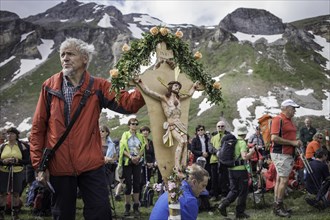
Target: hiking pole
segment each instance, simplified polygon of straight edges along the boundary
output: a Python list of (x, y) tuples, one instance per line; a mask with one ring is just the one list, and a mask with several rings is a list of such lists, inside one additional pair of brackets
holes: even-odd
[[(259, 173), (257, 170), (257, 174), (259, 177), (259, 179), (261, 187), (261, 193), (263, 194), (261, 194), (263, 202), (264, 207), (265, 205), (264, 190), (264, 181), (262, 175), (262, 164), (259, 163), (259, 158), (260, 160), (259, 154), (259, 152), (256, 146), (255, 149), (257, 156), (257, 166), (259, 169)], [(258, 142), (257, 144), (259, 144)], [(258, 141), (259, 143), (259, 140)]]
[(13, 190), (14, 192), (13, 187), (13, 165), (11, 164), (8, 165), (9, 167), (8, 179), (7, 192), (10, 192), (11, 206), (11, 218), (14, 219), (14, 201), (13, 201), (14, 199)]
[(248, 160), (249, 165), (248, 170), (248, 172), (250, 175), (252, 183), (252, 194), (254, 205), (255, 211), (256, 209), (256, 201), (254, 189), (254, 183), (252, 169), (252, 165), (251, 160)]
[(296, 149), (301, 158), (306, 169), (308, 173), (309, 173), (314, 184), (317, 188), (319, 192), (320, 187), (316, 180), (314, 175), (313, 172), (313, 171), (309, 163), (305, 157), (302, 152), (303, 152), (298, 146)]

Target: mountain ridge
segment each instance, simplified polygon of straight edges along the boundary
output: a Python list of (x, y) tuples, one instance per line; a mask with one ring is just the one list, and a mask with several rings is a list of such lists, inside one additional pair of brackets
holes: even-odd
[[(281, 19), (264, 10), (239, 8), (228, 15), (216, 26), (197, 26), (190, 24), (175, 25), (167, 24), (160, 20), (146, 14), (134, 13), (123, 15), (119, 10), (112, 6), (101, 6), (94, 3), (82, 4), (75, 0), (71, 0), (59, 4), (39, 14), (22, 19), (18, 18), (13, 14), (1, 12), (0, 25), (5, 31), (0, 36), (0, 46), (1, 50), (0, 63), (9, 60), (6, 64), (0, 66), (1, 75), (0, 96), (1, 115), (0, 124), (4, 124), (8, 121), (18, 124), (25, 118), (33, 116), (34, 108), (42, 81), (50, 75), (60, 71), (57, 51), (60, 44), (67, 36), (76, 37), (93, 44), (98, 52), (89, 69), (95, 76), (108, 77), (107, 73), (121, 57), (121, 48), (124, 43), (128, 43), (136, 38), (133, 32), (137, 30), (141, 33), (146, 32), (158, 22), (165, 25), (173, 31), (180, 29), (184, 32), (184, 39), (188, 44), (193, 52), (200, 50), (203, 54), (202, 64), (215, 78), (226, 71), (226, 76), (221, 79), (227, 107), (221, 106), (213, 106), (209, 111), (213, 120), (219, 119), (219, 111), (230, 123), (237, 115), (235, 104), (238, 100), (248, 94), (258, 96), (271, 90), (286, 90), (282, 88), (292, 88), (298, 90), (315, 86), (312, 102), (307, 105), (320, 108), (320, 104), (325, 97), (323, 90), (329, 88), (329, 71), (321, 67), (326, 65), (327, 60), (318, 53), (323, 47), (314, 41), (314, 36), (309, 30), (318, 33), (329, 42), (329, 37), (324, 29), (325, 21), (330, 19), (330, 15), (314, 18), (309, 18), (291, 23), (283, 23)], [(14, 82), (10, 82), (16, 71), (21, 71), (22, 59), (40, 59), (41, 54), (38, 48), (43, 44), (43, 39), (53, 40), (54, 44), (48, 59)], [(269, 33), (271, 25), (267, 27), (270, 21), (276, 21), (277, 27), (273, 33), (282, 33), (282, 38), (273, 43), (268, 43), (266, 38), (262, 38), (254, 42), (246, 41), (240, 41), (234, 34), (238, 32), (254, 35)], [(196, 123), (212, 123), (204, 120), (203, 115), (198, 117), (195, 109), (205, 96), (193, 100), (190, 114), (197, 120), (190, 120), (190, 132)], [(274, 92), (280, 100), (291, 95), (293, 90), (282, 94)], [(147, 123), (146, 109), (142, 109), (138, 116)], [(247, 13), (251, 21), (247, 25), (243, 26), (246, 22), (239, 23)], [(245, 79), (249, 84), (242, 82), (232, 89), (235, 80)], [(20, 96), (29, 102), (21, 104), (26, 111), (20, 110)], [(118, 118), (109, 123), (113, 127), (120, 126)], [(262, 21), (264, 29), (256, 29), (256, 25)], [(246, 75), (250, 68), (254, 71), (251, 75)], [(287, 78), (293, 80), (286, 82), (282, 78)], [(11, 109), (17, 109), (17, 113), (13, 114)], [(27, 34), (26, 38), (22, 41), (22, 35)], [(98, 24), (104, 20), (103, 27)], [(57, 13), (63, 9), (62, 15)], [(14, 94), (13, 98), (7, 94)], [(257, 82), (262, 85), (253, 85)], [(251, 88), (246, 90), (243, 86)], [(34, 87), (30, 89), (27, 85)]]

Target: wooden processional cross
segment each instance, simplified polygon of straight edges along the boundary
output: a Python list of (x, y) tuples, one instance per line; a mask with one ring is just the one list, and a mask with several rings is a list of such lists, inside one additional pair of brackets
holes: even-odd
[[(155, 155), (159, 169), (166, 184), (169, 176), (173, 173), (173, 169), (175, 164), (175, 154), (177, 143), (174, 138), (174, 145), (171, 147), (163, 143), (163, 136), (166, 132), (162, 125), (167, 121), (167, 119), (164, 114), (163, 109), (159, 100), (154, 99), (141, 91), (147, 106), (148, 113), (150, 120), (150, 124), (154, 146)], [(171, 81), (179, 81), (182, 85), (180, 92), (187, 93), (194, 83), (191, 80), (187, 78), (186, 74), (182, 73), (179, 74), (169, 66), (166, 62), (162, 62), (160, 66), (157, 69), (145, 71), (140, 77), (143, 83), (152, 90), (160, 94), (165, 94), (167, 91), (167, 84)], [(168, 51), (164, 42), (157, 45), (156, 51), (157, 61), (167, 60), (174, 57), (172, 49)], [(181, 120), (185, 125), (187, 130), (188, 122), (189, 109), (191, 97), (179, 101), (181, 104)], [(171, 218), (172, 212), (169, 219), (181, 219), (179, 216)], [(183, 158), (187, 158), (187, 155), (183, 155)]]

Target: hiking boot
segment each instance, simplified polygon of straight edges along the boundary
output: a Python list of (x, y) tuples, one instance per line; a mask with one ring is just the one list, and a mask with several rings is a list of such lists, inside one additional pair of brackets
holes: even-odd
[(219, 200), (219, 196), (214, 196), (210, 198), (210, 202), (220, 201)]
[(133, 206), (133, 211), (135, 215), (139, 215), (140, 213), (139, 208), (140, 204), (138, 203), (134, 203)]
[(260, 188), (259, 188), (253, 193), (258, 194), (262, 193), (262, 189)]
[(14, 208), (13, 212), (13, 216), (12, 220), (20, 220), (20, 219), (18, 215), (20, 211), (18, 208)]
[(313, 207), (318, 209), (321, 210), (323, 209), (323, 206), (322, 201), (318, 201), (315, 199), (309, 198), (305, 198), (305, 200), (309, 205), (313, 206)]
[(124, 216), (129, 216), (130, 215), (130, 211), (131, 205), (129, 204), (125, 204), (125, 209)]
[(2, 209), (0, 212), (0, 220), (4, 220), (5, 213)]
[(121, 201), (121, 196), (119, 195), (115, 195), (115, 201)]
[(244, 213), (237, 213), (236, 215), (236, 219), (247, 219), (251, 217), (247, 214), (243, 212)]
[(223, 201), (219, 204), (218, 209), (219, 211), (222, 216), (227, 217), (227, 209), (226, 211), (227, 204)]
[(276, 216), (285, 217), (290, 217), (291, 215), (284, 207), (283, 203), (275, 203), (273, 209), (273, 211)]

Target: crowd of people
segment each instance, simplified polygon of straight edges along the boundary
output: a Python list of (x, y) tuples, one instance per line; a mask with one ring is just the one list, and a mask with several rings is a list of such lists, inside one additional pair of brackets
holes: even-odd
[[(152, 181), (160, 184), (164, 181), (157, 167), (153, 142), (149, 137), (151, 130), (147, 125), (139, 126), (138, 118), (129, 118), (127, 128), (120, 138), (112, 138), (109, 127), (99, 124), (99, 115), (103, 107), (124, 114), (136, 113), (146, 103), (138, 89), (132, 92), (122, 91), (119, 100), (114, 92), (110, 92), (111, 83), (104, 79), (92, 77), (87, 68), (95, 48), (78, 39), (69, 38), (60, 45), (60, 57), (62, 71), (53, 75), (43, 83), (42, 88), (27, 142), (21, 141), (16, 126), (0, 130), (0, 220), (4, 220), (4, 215), (8, 194), (11, 198), (11, 208), (13, 219), (19, 219), (20, 197), (26, 185), (31, 185), (34, 179), (52, 192), (52, 213), (53, 219), (61, 220), (76, 219), (76, 198), (81, 197), (84, 204), (83, 215), (85, 219), (112, 219), (112, 212), (109, 195), (113, 193), (116, 201), (124, 200), (124, 216), (139, 215), (145, 187)], [(237, 199), (235, 216), (239, 219), (250, 218), (246, 211), (246, 204), (249, 192), (257, 194), (272, 190), (274, 194), (273, 209), (274, 216), (291, 217), (292, 211), (283, 203), (289, 188), (298, 189), (306, 189), (308, 193), (316, 196), (305, 201), (317, 208), (328, 206), (327, 201), (322, 200), (320, 192), (325, 181), (329, 181), (329, 146), (325, 146), (323, 131), (313, 128), (311, 118), (306, 118), (304, 127), (297, 129), (292, 120), (296, 110), (300, 106), (290, 99), (281, 102), (281, 113), (273, 118), (270, 131), (272, 145), (267, 149), (259, 126), (255, 127), (255, 133), (247, 138), (248, 128), (241, 124), (237, 129), (237, 141), (234, 146), (235, 165), (228, 167), (219, 161), (218, 153), (225, 143), (225, 138), (232, 134), (227, 127), (227, 122), (223, 119), (215, 123), (215, 132), (207, 132), (205, 125), (197, 125), (194, 134), (190, 140), (185, 126), (180, 120), (180, 114), (174, 115), (183, 97), (177, 96), (182, 86), (178, 81), (169, 82), (169, 96), (157, 94), (144, 85), (142, 81), (136, 80), (137, 87), (162, 102), (168, 121), (166, 143), (179, 142), (176, 151), (175, 170), (182, 174), (186, 165), (191, 165), (188, 177), (182, 181), (183, 194), (180, 199), (182, 219), (196, 219), (200, 205), (200, 195), (208, 195), (208, 200), (217, 204), (220, 215), (227, 216), (227, 207)], [(152, 211), (150, 219), (168, 219), (168, 192), (161, 194)], [(197, 87), (195, 82), (187, 96), (191, 96)], [(26, 178), (25, 172), (32, 172), (36, 178)], [(189, 158), (182, 157), (188, 151)], [(150, 178), (157, 175), (157, 181)]]

